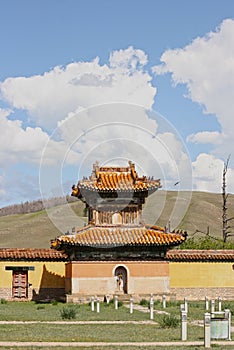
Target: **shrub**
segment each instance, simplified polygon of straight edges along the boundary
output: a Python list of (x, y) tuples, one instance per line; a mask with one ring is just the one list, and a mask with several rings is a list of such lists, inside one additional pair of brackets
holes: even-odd
[(175, 307), (180, 306), (181, 302), (182, 301), (171, 300), (169, 301), (167, 301), (166, 305), (169, 307)]
[(174, 328), (178, 327), (180, 322), (178, 318), (174, 315), (166, 314), (161, 317), (160, 317), (159, 321), (158, 321), (161, 328)]
[(150, 307), (149, 306), (149, 301), (145, 299), (141, 299), (139, 304), (142, 306)]
[(60, 310), (60, 314), (63, 320), (64, 319), (75, 319), (78, 309), (77, 311), (77, 307), (73, 306), (66, 306), (61, 309), (63, 310)]
[(157, 305), (157, 307), (162, 305), (162, 301), (158, 299), (154, 301), (154, 306), (156, 307)]
[(229, 309), (233, 315), (234, 311), (234, 306), (233, 302), (228, 301), (224, 301), (222, 304), (222, 308), (223, 310), (225, 309)]
[(3, 298), (1, 298), (1, 304), (7, 304), (7, 300)]
[(37, 308), (37, 310), (40, 310), (45, 309), (45, 306), (43, 305), (38, 305)]
[(123, 306), (123, 302), (122, 301), (118, 301), (118, 307), (122, 307)]

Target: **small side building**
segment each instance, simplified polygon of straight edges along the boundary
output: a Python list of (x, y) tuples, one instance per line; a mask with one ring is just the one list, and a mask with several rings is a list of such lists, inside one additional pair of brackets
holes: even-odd
[(65, 300), (65, 262), (67, 258), (63, 253), (50, 249), (19, 249), (5, 248), (0, 250), (0, 298), (8, 300), (50, 300), (54, 299), (59, 300)]

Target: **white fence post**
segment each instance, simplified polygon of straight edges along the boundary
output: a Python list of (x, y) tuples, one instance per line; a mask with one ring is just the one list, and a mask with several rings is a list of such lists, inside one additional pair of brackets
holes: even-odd
[(228, 309), (226, 309), (224, 310), (225, 314), (225, 318), (228, 319), (228, 340), (231, 340), (231, 311)]
[(186, 341), (187, 339), (187, 311), (186, 313), (185, 309), (181, 309), (181, 337), (182, 341)]
[(91, 297), (91, 311), (94, 311), (94, 297)]
[(151, 298), (150, 303), (150, 319), (152, 320), (154, 317), (154, 302)]
[(130, 314), (134, 313), (133, 312), (133, 298), (130, 298)]
[(215, 310), (215, 300), (211, 300), (211, 317), (213, 317), (212, 314), (214, 314)]
[(108, 305), (110, 301), (110, 297), (107, 293), (106, 298), (106, 302)]
[(211, 346), (211, 317), (210, 313), (205, 313), (204, 318), (204, 347), (206, 348), (210, 348)]
[(97, 303), (96, 307), (97, 309), (97, 313), (101, 312), (100, 311), (100, 301), (98, 297), (97, 299)]
[(118, 308), (118, 296), (116, 295), (114, 299), (115, 310), (119, 309)]
[(163, 308), (166, 308), (166, 297), (164, 294), (162, 297), (162, 304)]

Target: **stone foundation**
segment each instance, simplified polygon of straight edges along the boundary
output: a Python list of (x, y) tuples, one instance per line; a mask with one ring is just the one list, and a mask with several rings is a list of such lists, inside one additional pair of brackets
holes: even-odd
[(216, 299), (220, 297), (224, 300), (233, 300), (234, 298), (234, 288), (230, 288), (226, 287), (224, 288), (171, 288), (170, 290), (170, 294), (174, 297), (170, 299), (178, 300), (182, 300), (186, 297), (189, 300), (202, 300), (207, 296), (210, 300), (212, 299)]

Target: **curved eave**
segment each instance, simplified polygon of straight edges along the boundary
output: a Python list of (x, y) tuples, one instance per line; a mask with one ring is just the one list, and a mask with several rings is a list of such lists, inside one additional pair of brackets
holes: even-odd
[(154, 186), (140, 187), (126, 188), (122, 187), (110, 188), (100, 188), (92, 186), (84, 186), (84, 185), (79, 187), (79, 192), (77, 193), (75, 192), (71, 194), (74, 196), (80, 196), (82, 191), (89, 191), (97, 193), (105, 193), (122, 192), (135, 193), (140, 192), (155, 191), (162, 187), (160, 186)]
[(102, 244), (95, 244), (89, 243), (91, 244), (85, 244), (79, 243), (72, 241), (57, 241), (57, 244), (52, 247), (55, 249), (62, 250), (67, 248), (69, 247), (86, 248), (90, 249), (91, 248), (100, 249), (104, 249), (109, 250), (114, 249), (120, 247), (120, 248), (125, 247), (132, 248), (130, 247), (139, 248), (168, 248), (174, 246), (180, 245), (185, 241), (183, 240), (174, 242), (154, 243), (143, 244), (139, 243), (130, 243)]

